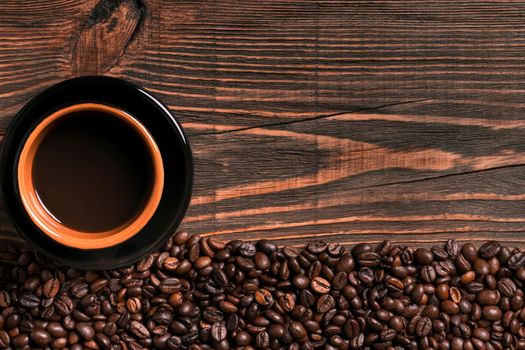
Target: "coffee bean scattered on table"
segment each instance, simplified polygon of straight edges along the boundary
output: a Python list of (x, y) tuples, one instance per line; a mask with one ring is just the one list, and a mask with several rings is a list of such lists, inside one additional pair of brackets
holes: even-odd
[(480, 350), (525, 349), (525, 307), (524, 303), (525, 255), (521, 250), (490, 241), (477, 248), (469, 242), (461, 246), (454, 240), (430, 249), (395, 245), (388, 241), (377, 245), (359, 244), (350, 249), (333, 243), (312, 242), (302, 249), (289, 247), (279, 248), (267, 239), (255, 243), (236, 241), (227, 243), (179, 232), (158, 252), (132, 266), (108, 271), (82, 271), (56, 266), (39, 255), (28, 251), (12, 250), (8, 253), (17, 258), (11, 263), (0, 264), (0, 349), (131, 349), (282, 349), (299, 350), (322, 349), (475, 349)]

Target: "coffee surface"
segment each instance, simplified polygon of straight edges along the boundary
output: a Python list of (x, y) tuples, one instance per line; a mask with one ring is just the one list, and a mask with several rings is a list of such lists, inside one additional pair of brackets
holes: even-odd
[(151, 173), (151, 158), (144, 142), (134, 129), (123, 121), (110, 114), (96, 111), (83, 111), (73, 113), (57, 121), (53, 128), (45, 135), (35, 154), (32, 173), (35, 188), (44, 206), (55, 218), (68, 227), (86, 232), (100, 232), (116, 228), (128, 222), (138, 215), (144, 205), (150, 191)]

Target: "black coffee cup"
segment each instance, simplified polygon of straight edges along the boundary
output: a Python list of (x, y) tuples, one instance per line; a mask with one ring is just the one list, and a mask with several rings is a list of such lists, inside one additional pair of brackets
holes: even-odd
[(16, 116), (9, 127), (0, 153), (0, 183), (5, 209), (21, 236), (36, 249), (56, 261), (79, 268), (112, 268), (130, 264), (156, 249), (177, 229), (189, 205), (193, 181), (193, 161), (188, 141), (180, 125), (165, 106), (144, 89), (119, 79), (97, 76), (67, 80), (45, 90), (28, 103)]

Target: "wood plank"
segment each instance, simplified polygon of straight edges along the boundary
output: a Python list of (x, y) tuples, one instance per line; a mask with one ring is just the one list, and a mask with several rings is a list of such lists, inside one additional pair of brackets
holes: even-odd
[[(193, 203), (183, 226), (191, 232), (227, 239), (274, 239), (283, 244), (301, 244), (315, 236), (346, 244), (390, 238), (398, 242), (428, 244), (452, 238), (477, 241), (494, 238), (522, 244), (525, 227), (524, 167), (525, 163), (525, 72), (525, 1), (242, 1), (67, 1), (30, 0), (28, 4), (7, 0), (0, 9), (0, 130), (4, 130), (16, 111), (41, 89), (68, 77), (98, 73), (127, 79), (142, 85), (165, 102), (178, 115), (190, 137), (196, 164), (196, 179)], [(4, 236), (13, 232), (5, 216), (0, 215), (0, 229)]]

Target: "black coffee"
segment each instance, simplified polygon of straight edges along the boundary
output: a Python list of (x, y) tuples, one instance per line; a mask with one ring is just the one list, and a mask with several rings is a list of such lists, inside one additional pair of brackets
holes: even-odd
[(93, 111), (80, 111), (71, 114), (59, 120), (52, 130), (44, 137), (36, 153), (32, 173), (35, 188), (43, 204), (52, 215), (63, 224), (71, 228), (87, 232), (100, 232), (116, 228), (133, 219), (143, 207), (149, 193), (151, 178), (151, 158), (145, 143), (134, 129), (122, 120), (108, 113)]

